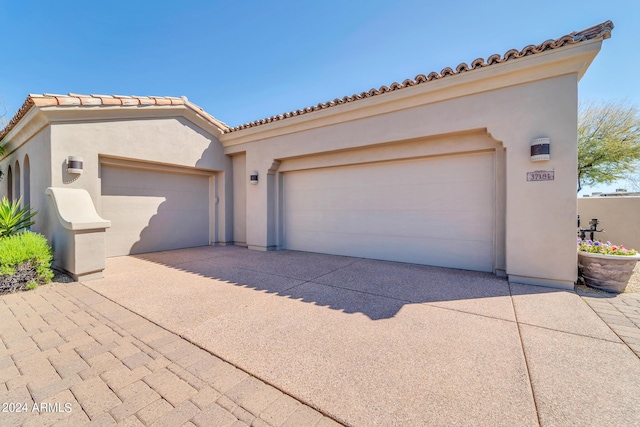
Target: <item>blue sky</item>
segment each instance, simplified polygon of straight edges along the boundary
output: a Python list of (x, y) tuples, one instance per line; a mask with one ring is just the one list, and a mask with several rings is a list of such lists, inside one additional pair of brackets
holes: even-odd
[(24, 1), (0, 0), (4, 46), (0, 71), (0, 91), (9, 119), (30, 93), (81, 93), (185, 96), (227, 124), (236, 125), (359, 92), (459, 64), (560, 36), (611, 19), (616, 26), (611, 36), (579, 85), (580, 99), (609, 100), (626, 99), (640, 106), (640, 56), (637, 51), (640, 44), (640, 0), (562, 2), (545, 0), (534, 2), (516, 0), (439, 2), (406, 0), (324, 1), (172, 1), (154, 0), (66, 1)]

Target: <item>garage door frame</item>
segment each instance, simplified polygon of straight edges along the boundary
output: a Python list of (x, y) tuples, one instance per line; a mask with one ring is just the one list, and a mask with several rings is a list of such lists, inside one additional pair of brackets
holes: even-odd
[(99, 164), (98, 187), (100, 196), (97, 201), (96, 206), (99, 212), (102, 212), (102, 170), (103, 166), (140, 170), (154, 172), (179, 174), (186, 175), (207, 177), (209, 181), (209, 218), (208, 225), (209, 245), (218, 243), (220, 241), (219, 236), (219, 232), (221, 228), (219, 224), (219, 211), (220, 200), (218, 186), (218, 177), (219, 171), (213, 171), (204, 169), (173, 165), (162, 163), (149, 162), (125, 158), (99, 155)]
[[(493, 202), (494, 208), (493, 249), (493, 272), (498, 275), (505, 275), (506, 265), (506, 151), (501, 141), (496, 140), (483, 129), (481, 134), (476, 131), (466, 132), (462, 135), (479, 138), (477, 142), (467, 146), (460, 144), (461, 151), (449, 152), (443, 151), (432, 154), (416, 155), (412, 156), (400, 155), (393, 157), (387, 157), (369, 161), (357, 161), (351, 160), (360, 157), (367, 157), (357, 154), (367, 150), (368, 148), (349, 150), (356, 156), (350, 157), (342, 153), (335, 153), (335, 158), (331, 160), (331, 153), (321, 153), (316, 162), (309, 157), (303, 158), (281, 159), (281, 166), (278, 172), (277, 194), (278, 202), (276, 227), (278, 239), (278, 245), (279, 249), (285, 249), (285, 226), (284, 193), (286, 177), (288, 172), (380, 163), (415, 160), (481, 153), (489, 153), (493, 154), (494, 174)], [(423, 145), (432, 143), (431, 139), (425, 141)], [(448, 138), (440, 135), (438, 138)], [(402, 145), (400, 141), (395, 145)], [(414, 139), (409, 143), (415, 143)]]

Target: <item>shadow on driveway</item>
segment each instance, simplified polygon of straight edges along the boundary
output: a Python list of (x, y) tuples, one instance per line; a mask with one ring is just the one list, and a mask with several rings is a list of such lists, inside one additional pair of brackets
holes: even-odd
[[(488, 273), (322, 254), (291, 251), (260, 252), (238, 247), (201, 247), (136, 255), (136, 258), (206, 277), (269, 293), (287, 297), (349, 313), (361, 313), (373, 320), (392, 318), (405, 304), (428, 303), (510, 297), (510, 292), (507, 280)], [(545, 288), (545, 292), (556, 292), (557, 290)], [(503, 309), (510, 312), (510, 306)], [(496, 317), (506, 317), (496, 313)], [(492, 317), (492, 313), (483, 313)]]
[[(108, 259), (104, 279), (87, 282), (86, 286), (209, 351), (223, 359), (347, 425), (367, 426), (444, 425), (550, 425), (572, 420), (585, 425), (625, 425), (640, 420), (638, 359), (575, 292), (508, 283), (505, 279), (484, 273), (294, 251), (259, 252), (237, 247), (203, 247)], [(593, 360), (608, 360), (596, 370), (590, 368)]]

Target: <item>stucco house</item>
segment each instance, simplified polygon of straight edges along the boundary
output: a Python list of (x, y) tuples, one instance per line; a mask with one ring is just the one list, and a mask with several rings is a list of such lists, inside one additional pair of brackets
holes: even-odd
[(5, 152), (0, 164), (6, 176), (0, 186), (3, 195), (23, 199), (39, 212), (33, 229), (46, 235), (55, 250), (55, 263), (81, 280), (100, 277), (107, 257), (203, 245), (240, 245), (252, 250), (291, 249), (491, 272), (521, 283), (572, 288), (577, 276), (575, 240), (576, 215), (577, 119), (577, 84), (614, 28), (609, 21), (566, 36), (460, 65), (299, 110), (230, 128), (185, 98), (93, 95), (30, 95), (0, 136)]

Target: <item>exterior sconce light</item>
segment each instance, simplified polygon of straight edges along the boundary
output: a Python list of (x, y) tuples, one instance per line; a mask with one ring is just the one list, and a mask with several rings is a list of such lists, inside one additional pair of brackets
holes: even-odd
[(550, 160), (550, 138), (546, 137), (542, 137), (538, 138), (531, 139), (531, 161), (533, 162)]
[(67, 160), (67, 172), (71, 174), (82, 174), (83, 170), (83, 158), (81, 157), (73, 156), (69, 156)]
[(250, 184), (254, 185), (258, 184), (258, 173), (259, 172), (255, 171), (250, 175), (250, 181), (249, 179)]

